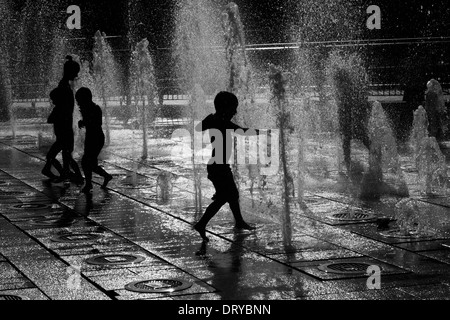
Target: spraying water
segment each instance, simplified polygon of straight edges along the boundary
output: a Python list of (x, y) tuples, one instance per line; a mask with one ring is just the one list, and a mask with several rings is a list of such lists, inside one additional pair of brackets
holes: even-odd
[[(11, 102), (0, 104), (0, 121), (10, 121), (12, 136), (16, 137), (16, 114), (12, 107), (12, 99), (35, 99), (48, 96), (50, 82), (49, 80), (52, 76), (53, 68), (49, 68), (53, 63), (56, 50), (55, 45), (55, 39), (59, 37), (61, 13), (58, 9), (59, 4), (51, 0), (25, 1), (19, 7), (12, 1), (0, 0), (0, 53), (2, 57), (0, 63), (2, 83), (3, 96)], [(60, 57), (64, 59), (65, 53)], [(59, 77), (62, 73), (60, 68)]]
[(157, 199), (163, 203), (165, 203), (169, 200), (172, 193), (173, 187), (172, 178), (173, 178), (172, 174), (166, 171), (163, 171), (158, 174), (157, 178), (156, 189)]
[[(230, 2), (226, 6), (222, 14), (222, 26), (225, 44), (225, 56), (227, 64), (227, 69), (228, 79), (227, 90), (235, 94), (239, 100), (240, 107), (235, 118), (238, 123), (245, 127), (249, 127), (252, 124), (247, 122), (252, 116), (251, 112), (252, 108), (248, 105), (253, 103), (252, 82), (251, 70), (245, 49), (246, 44), (245, 39), (244, 28), (242, 23), (238, 6), (234, 2)], [(238, 183), (238, 191), (242, 182), (242, 175), (239, 170), (238, 164), (238, 156), (237, 149), (235, 146), (234, 151), (234, 161), (232, 166), (235, 178)], [(249, 173), (249, 177), (251, 181), (251, 193), (253, 193), (253, 186), (257, 171), (255, 167), (247, 167)], [(234, 146), (238, 144), (237, 137), (234, 141)]]
[(105, 146), (110, 145), (110, 117), (107, 105), (108, 98), (111, 97), (118, 92), (116, 79), (116, 70), (117, 70), (111, 48), (106, 41), (106, 34), (97, 31), (94, 36), (95, 40), (93, 51), (94, 60), (93, 61), (93, 67), (96, 90), (102, 102), (104, 118), (105, 120)]
[[(186, 128), (191, 137), (195, 137), (194, 130), (195, 122), (200, 121), (208, 114), (214, 112), (213, 106), (206, 103), (207, 95), (212, 95), (224, 88), (226, 82), (225, 75), (225, 62), (224, 53), (216, 48), (224, 46), (220, 30), (220, 25), (215, 22), (219, 19), (218, 11), (210, 1), (203, 0), (197, 1), (185, 0), (177, 2), (176, 21), (176, 30), (174, 38), (174, 58), (177, 64), (178, 75), (182, 80), (181, 89), (190, 94), (189, 107), (185, 109), (183, 116), (189, 119)], [(194, 152), (198, 152), (194, 139), (190, 138), (190, 156), (193, 171), (196, 213), (202, 212), (202, 194), (201, 175), (202, 165)]]
[(148, 155), (148, 140), (147, 131), (148, 123), (154, 122), (156, 113), (156, 106), (155, 101), (157, 97), (157, 90), (154, 72), (154, 68), (152, 59), (148, 49), (148, 39), (143, 39), (136, 45), (136, 49), (133, 51), (131, 59), (130, 82), (131, 93), (134, 97), (135, 103), (141, 118), (141, 124), (143, 139), (142, 159), (147, 159)]
[(441, 151), (437, 141), (435, 137), (424, 137), (419, 144), (419, 149), (416, 156), (416, 164), (418, 171), (418, 177), (422, 192), (428, 195), (443, 194), (447, 194), (447, 167), (444, 156)]
[[(380, 103), (376, 100), (373, 104), (372, 110), (368, 125), (369, 135), (371, 143), (369, 151), (369, 167), (368, 171), (364, 177), (362, 184), (361, 195), (362, 198), (378, 198), (385, 192), (405, 197), (409, 196), (409, 192), (400, 164), (396, 141), (389, 121)], [(388, 189), (385, 188), (389, 185)]]
[(419, 152), (421, 143), (423, 139), (429, 136), (428, 131), (428, 124), (429, 126), (427, 114), (423, 106), (419, 106), (417, 110), (414, 111), (413, 123), (409, 141), (410, 146), (411, 145), (413, 153), (415, 159), (417, 159), (418, 153)]
[(445, 157), (442, 153), (435, 137), (430, 137), (428, 130), (429, 125), (427, 111), (420, 105), (417, 110), (414, 111), (414, 117), (412, 129), (409, 141), (413, 151), (413, 155), (414, 163), (418, 172), (417, 178), (421, 193), (428, 195), (441, 194), (447, 194), (446, 185), (447, 187), (447, 167), (445, 161)]
[(286, 90), (287, 80), (281, 69), (274, 66), (272, 66), (270, 75), (269, 76), (272, 93), (272, 107), (277, 119), (277, 126), (280, 130), (279, 149), (280, 161), (282, 172), (282, 199), (283, 209), (281, 218), (283, 239), (285, 246), (291, 246), (292, 236), (292, 231), (290, 207), (291, 198), (294, 193), (294, 186), (293, 179), (289, 164), (289, 158), (288, 151), (290, 139), (289, 135), (292, 134), (293, 130), (292, 124), (290, 118), (290, 112), (286, 95)]
[[(206, 97), (204, 92), (202, 88), (199, 84), (195, 84), (192, 92), (189, 105), (190, 107), (191, 115), (189, 123), (189, 128), (190, 136), (196, 136), (193, 130), (197, 122), (204, 118), (207, 114)], [(191, 159), (193, 171), (196, 213), (202, 212), (202, 182), (200, 170), (203, 170), (201, 161), (199, 161), (200, 157), (197, 156), (196, 152), (201, 152), (197, 146), (195, 139), (191, 139), (191, 151), (192, 149)], [(200, 141), (200, 146), (202, 145), (202, 141)]]

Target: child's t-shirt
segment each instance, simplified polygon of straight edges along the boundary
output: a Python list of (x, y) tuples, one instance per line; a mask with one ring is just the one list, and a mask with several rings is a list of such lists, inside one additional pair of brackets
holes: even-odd
[(87, 106), (83, 108), (79, 108), (82, 115), (84, 125), (86, 129), (86, 139), (94, 139), (103, 135), (102, 124), (102, 112), (100, 106), (94, 103), (92, 103)]
[(213, 147), (212, 152), (212, 156), (207, 165), (225, 165), (229, 166), (229, 162), (231, 155), (232, 145), (233, 141), (232, 139), (231, 132), (238, 129), (242, 129), (244, 131), (248, 130), (248, 128), (243, 128), (236, 124), (230, 121), (221, 119), (215, 114), (210, 114), (200, 123), (196, 127), (196, 131), (203, 131), (210, 130), (211, 142)]

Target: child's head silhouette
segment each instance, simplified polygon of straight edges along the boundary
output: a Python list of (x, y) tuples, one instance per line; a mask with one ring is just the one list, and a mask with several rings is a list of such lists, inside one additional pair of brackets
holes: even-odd
[(68, 80), (73, 80), (78, 77), (78, 73), (80, 72), (80, 66), (78, 62), (74, 61), (73, 60), (72, 56), (69, 55), (65, 57), (67, 61), (64, 63), (63, 74), (63, 78), (67, 79)]
[(218, 114), (222, 116), (225, 116), (230, 119), (236, 114), (238, 105), (238, 100), (236, 96), (232, 93), (224, 91), (220, 91), (216, 96), (214, 100), (214, 104), (217, 115)]
[(82, 88), (78, 89), (75, 95), (75, 98), (78, 104), (78, 105), (83, 106), (89, 104), (91, 101), (92, 103), (92, 93), (90, 89), (85, 87), (80, 87)]

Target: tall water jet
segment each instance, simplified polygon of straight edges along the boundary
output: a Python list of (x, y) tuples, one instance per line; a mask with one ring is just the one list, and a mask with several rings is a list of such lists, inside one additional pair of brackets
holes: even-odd
[[(365, 24), (360, 22), (365, 21), (365, 10), (361, 10), (361, 5), (353, 1), (331, 0), (326, 1), (309, 0), (295, 1), (289, 3), (289, 12), (287, 12), (285, 20), (289, 23), (289, 30), (287, 33), (290, 38), (290, 42), (297, 42), (307, 53), (311, 74), (318, 100), (316, 102), (315, 109), (326, 111), (329, 108), (328, 97), (329, 92), (327, 80), (327, 66), (330, 47), (328, 43), (341, 41), (345, 41), (351, 39), (361, 39), (361, 35), (367, 31)], [(357, 51), (365, 50), (363, 46), (360, 46)]]
[(191, 143), (191, 160), (193, 171), (194, 184), (195, 202), (196, 213), (202, 212), (202, 183), (200, 170), (202, 169), (201, 155), (196, 153), (201, 152), (203, 139), (196, 141), (197, 134), (194, 133), (194, 128), (198, 121), (205, 117), (209, 108), (206, 105), (206, 96), (200, 84), (195, 84), (191, 95), (189, 103), (191, 114), (189, 124), (189, 129), (190, 137), (195, 137), (190, 139)]
[(242, 24), (238, 7), (234, 2), (230, 2), (226, 7), (222, 19), (222, 25), (224, 33), (226, 47), (225, 48), (226, 58), (228, 69), (228, 81), (227, 90), (236, 94), (238, 94), (240, 90), (245, 89), (249, 74), (248, 63), (245, 51), (245, 40), (243, 24)]
[(149, 43), (147, 39), (142, 39), (137, 45), (131, 56), (130, 81), (131, 94), (134, 98), (134, 101), (141, 117), (141, 124), (143, 136), (143, 140), (142, 159), (147, 159), (148, 155), (148, 146), (147, 127), (149, 122), (154, 122), (156, 114), (156, 107), (155, 100), (157, 100), (157, 88), (155, 79), (153, 62), (148, 47)]
[(373, 104), (372, 110), (368, 125), (369, 137), (371, 142), (369, 152), (369, 168), (362, 181), (360, 197), (367, 199), (379, 198), (384, 193), (390, 193), (399, 196), (405, 197), (409, 196), (409, 192), (403, 172), (400, 166), (400, 162), (398, 153), (396, 140), (394, 136), (391, 124), (384, 111), (381, 104), (376, 100)]
[[(312, 99), (312, 88), (314, 84), (313, 73), (311, 69), (309, 52), (305, 47), (301, 47), (294, 51), (292, 66), (290, 89), (292, 93), (291, 103), (295, 105), (296, 111), (292, 113), (292, 119), (296, 134), (297, 144), (297, 166), (295, 171), (297, 183), (297, 202), (303, 206), (303, 197), (308, 177), (308, 171), (306, 165), (307, 156), (314, 158), (308, 161), (312, 160), (316, 169), (326, 162), (325, 158), (327, 154), (324, 150), (329, 132), (333, 130), (333, 126), (327, 121), (328, 118), (333, 119), (337, 119), (333, 114), (333, 109), (320, 107), (322, 104), (318, 103)], [(329, 170), (325, 166), (321, 173), (321, 178), (327, 178)]]
[[(0, 32), (0, 122), (7, 121), (11, 120), (11, 104), (12, 102), (11, 91), (9, 60), (9, 50), (10, 44), (7, 38), (3, 32)], [(0, 1), (1, 8), (0, 9), (0, 27), (3, 30), (8, 30), (9, 21), (9, 11), (5, 9), (7, 9), (7, 3), (4, 3), (4, 1)], [(15, 134), (14, 126), (11, 121), (11, 127), (13, 132), (13, 137)]]
[[(90, 61), (86, 59), (82, 59), (80, 62), (79, 84), (80, 87), (85, 87), (90, 88), (90, 89), (92, 93), (93, 97), (98, 97), (99, 95), (97, 92), (96, 84), (95, 82), (92, 65)], [(83, 127), (80, 131), (80, 138), (84, 140), (85, 132), (85, 128)]]
[(0, 122), (9, 121), (10, 126), (11, 130), (11, 135), (14, 140), (16, 137), (16, 117), (15, 113), (13, 109), (12, 98), (12, 94), (11, 79), (9, 63), (9, 55), (5, 43), (4, 39), (1, 39), (0, 56), (1, 54), (0, 63)]
[(182, 80), (180, 89), (187, 90), (184, 92), (189, 92), (193, 91), (196, 84), (200, 85), (207, 95), (212, 95), (226, 87), (226, 69), (224, 52), (219, 49), (225, 46), (221, 33), (220, 25), (217, 22), (220, 17), (218, 11), (212, 2), (205, 0), (178, 0), (175, 15), (176, 19), (175, 23), (176, 27), (173, 42), (173, 57), (176, 63), (176, 70), (177, 74)]
[[(29, 99), (41, 98), (47, 95), (50, 89), (48, 86), (52, 75), (53, 69), (48, 67), (53, 63), (55, 48), (55, 38), (59, 41), (61, 33), (61, 22), (64, 16), (61, 11), (61, 7), (59, 3), (51, 0), (41, 0), (33, 1), (27, 0), (21, 8), (14, 25), (15, 29), (13, 33), (16, 41), (14, 54), (11, 58), (15, 60), (14, 78), (14, 83), (20, 85), (15, 88), (20, 96)], [(58, 76), (62, 76), (62, 68)], [(22, 71), (27, 69), (27, 73)], [(65, 53), (61, 58), (64, 59)], [(28, 84), (22, 87), (22, 84)]]
[(418, 172), (418, 180), (422, 190), (421, 191), (427, 195), (446, 195), (448, 192), (447, 187), (448, 171), (445, 157), (442, 153), (435, 137), (426, 137), (421, 140), (416, 158), (416, 164)]
[[(78, 82), (79, 87), (85, 87), (90, 88), (90, 89), (92, 93), (93, 97), (98, 97), (98, 95), (96, 91), (96, 88), (91, 66), (90, 62), (87, 60), (81, 60), (80, 63), (79, 81)], [(78, 130), (78, 144), (84, 145), (85, 132), (86, 130), (84, 126), (83, 128), (79, 129)]]
[[(78, 121), (82, 120), (82, 116), (79, 108), (75, 107), (73, 111), (73, 122), (74, 142), (74, 153), (77, 153), (80, 159), (84, 151), (85, 128), (81, 129), (78, 128)], [(83, 64), (79, 55), (68, 52), (70, 56), (72, 56), (73, 60), (77, 62), (80, 66), (80, 71), (78, 75), (79, 81), (75, 82), (74, 93), (81, 87), (83, 82), (82, 77), (86, 75), (83, 69), (84, 69)], [(95, 94), (95, 90), (92, 90), (94, 94)], [(66, 46), (67, 49), (71, 46)], [(84, 79), (85, 84), (87, 79)], [(87, 86), (91, 89), (92, 87)], [(61, 65), (60, 68), (61, 70)]]
[(87, 60), (81, 60), (80, 63), (79, 84), (80, 87), (86, 87), (90, 88), (93, 93), (93, 96), (97, 96), (96, 92), (95, 91), (95, 82), (91, 66), (89, 61)]
[(421, 143), (423, 139), (429, 136), (428, 129), (429, 124), (427, 115), (426, 111), (423, 106), (419, 106), (413, 113), (413, 122), (411, 131), (409, 139), (409, 145), (411, 146), (414, 158), (416, 162), (420, 148)]
[(269, 76), (270, 84), (272, 95), (271, 99), (273, 111), (276, 116), (277, 127), (279, 128), (280, 132), (278, 145), (279, 149), (280, 162), (282, 171), (281, 181), (282, 185), (282, 216), (281, 216), (283, 240), (286, 247), (292, 246), (292, 229), (290, 213), (290, 204), (294, 191), (294, 184), (292, 175), (289, 164), (289, 152), (290, 136), (293, 132), (293, 127), (290, 119), (291, 115), (286, 94), (287, 79), (286, 76), (280, 68), (272, 65)]
[[(195, 137), (194, 130), (195, 122), (200, 121), (209, 113), (213, 112), (214, 108), (206, 103), (207, 95), (215, 94), (226, 86), (226, 71), (224, 53), (216, 48), (225, 46), (220, 31), (220, 25), (216, 23), (219, 17), (218, 11), (211, 2), (206, 0), (195, 1), (191, 0), (181, 0), (177, 2), (176, 21), (176, 29), (174, 39), (174, 57), (177, 67), (178, 77), (182, 79), (181, 89), (190, 94), (189, 105), (185, 110), (183, 116), (189, 119), (187, 127), (190, 137)], [(190, 155), (194, 177), (195, 205), (197, 214), (202, 211), (201, 174), (201, 157), (197, 157), (196, 152), (201, 152), (195, 143), (195, 139), (191, 139), (191, 155)]]
[[(246, 48), (244, 30), (240, 15), (238, 6), (234, 2), (230, 2), (226, 6), (222, 16), (222, 25), (225, 43), (225, 54), (227, 65), (227, 71), (228, 77), (227, 90), (235, 94), (238, 98), (240, 102), (240, 107), (235, 117), (238, 123), (247, 127), (251, 124), (246, 123), (249, 116), (248, 104), (254, 103), (251, 90), (251, 69), (246, 54)], [(238, 189), (241, 182), (240, 173), (238, 167), (237, 141), (235, 138), (234, 143), (234, 154), (233, 169), (235, 178), (238, 182)], [(249, 168), (250, 177), (253, 181), (255, 171)]]
[(108, 107), (108, 98), (111, 97), (118, 92), (116, 80), (116, 68), (111, 48), (106, 40), (106, 34), (102, 33), (98, 30), (95, 34), (95, 41), (93, 51), (93, 68), (96, 87), (96, 91), (101, 99), (105, 121), (105, 146), (110, 145), (110, 117)]
[[(342, 143), (337, 149), (343, 151), (344, 161), (348, 173), (352, 176), (352, 163), (356, 161), (354, 157), (352, 158), (351, 142), (356, 139), (364, 144), (367, 149), (370, 149), (370, 142), (367, 129), (371, 107), (368, 101), (368, 76), (365, 70), (361, 57), (355, 53), (350, 54), (342, 51), (337, 50), (330, 53), (327, 63), (327, 74), (328, 82), (331, 88), (332, 95), (334, 99), (338, 121), (338, 125), (341, 141), (337, 141)], [(339, 168), (342, 163), (338, 163)]]
[[(74, 56), (75, 49), (71, 44), (66, 38), (66, 31), (58, 29), (54, 31), (54, 36), (52, 40), (52, 45), (50, 53), (50, 64), (48, 70), (48, 75), (46, 83), (46, 92), (50, 92), (53, 88), (57, 87), (59, 82), (63, 75), (63, 66), (65, 61), (66, 61), (65, 57), (70, 54), (70, 55)], [(78, 55), (75, 60), (80, 63)], [(79, 74), (79, 79), (81, 80), (80, 72)]]
[[(334, 134), (337, 129), (337, 110), (336, 105), (320, 102), (313, 98), (316, 94), (314, 87), (315, 86), (314, 73), (314, 67), (311, 63), (312, 57), (312, 51), (308, 48), (299, 44), (300, 48), (294, 51), (293, 55), (292, 70), (292, 82), (293, 99), (300, 101), (300, 106), (304, 113), (304, 124), (305, 128), (304, 133), (306, 138), (312, 138), (322, 146), (326, 141), (326, 134)], [(330, 85), (332, 83), (328, 83), (324, 80), (326, 84)], [(332, 66), (328, 65), (329, 69)]]
[(447, 119), (447, 112), (442, 87), (438, 81), (434, 79), (432, 79), (427, 82), (427, 89), (425, 95), (425, 104), (424, 106), (427, 113), (429, 124), (428, 129), (429, 135), (436, 138), (438, 142), (442, 141), (446, 135), (448, 130)]
[[(21, 98), (24, 99), (35, 99), (44, 97), (47, 93), (47, 88), (45, 84), (49, 78), (49, 67), (52, 57), (47, 53), (52, 51), (53, 42), (53, 38), (58, 27), (58, 20), (60, 15), (55, 13), (59, 12), (58, 8), (58, 4), (50, 0), (42, 0), (34, 1), (26, 0), (19, 6), (11, 1), (0, 1), (0, 44), (2, 48), (3, 66), (3, 73), (8, 75), (8, 95), (13, 99)], [(12, 126), (13, 135), (15, 135), (15, 112), (10, 107), (9, 113)]]
[(12, 129), (12, 137), (15, 138), (16, 134), (15, 120), (15, 116), (12, 111), (11, 87), (8, 72), (4, 62), (3, 57), (0, 61), (0, 122), (6, 121), (10, 121), (11, 131)]
[(11, 16), (9, 8), (9, 3), (3, 0), (0, 0), (0, 29), (6, 32), (0, 32), (0, 102), (0, 122), (9, 121), (11, 117), (11, 92), (10, 69), (10, 59), (9, 52), (11, 48), (11, 43), (9, 37), (9, 33), (11, 26)]
[(412, 153), (415, 166), (418, 172), (417, 178), (420, 189), (421, 192), (427, 195), (442, 194), (447, 194), (446, 185), (447, 187), (447, 168), (444, 155), (442, 153), (435, 137), (430, 137), (428, 132), (429, 124), (426, 110), (421, 105), (414, 112), (413, 124), (410, 136), (409, 143), (412, 148)]

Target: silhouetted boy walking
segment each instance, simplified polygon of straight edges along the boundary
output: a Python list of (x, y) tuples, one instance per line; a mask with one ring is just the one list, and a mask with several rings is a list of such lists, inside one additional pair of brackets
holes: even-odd
[[(77, 183), (81, 183), (83, 179), (82, 175), (77, 163), (72, 157), (72, 153), (74, 149), (73, 115), (75, 101), (73, 91), (77, 81), (80, 68), (79, 64), (73, 60), (71, 56), (66, 56), (67, 61), (64, 63), (63, 72), (63, 77), (59, 83), (56, 91), (52, 91), (53, 95), (52, 101), (56, 104), (48, 121), (49, 123), (53, 123), (56, 140), (47, 154), (47, 161), (42, 171), (43, 174), (53, 179), (54, 177), (50, 170), (52, 164), (57, 164), (54, 160), (59, 152), (62, 151), (63, 165), (62, 174), (60, 180), (68, 183), (70, 178)], [(74, 169), (74, 174), (71, 173), (70, 168)]]
[(82, 118), (78, 123), (79, 128), (85, 127), (86, 129), (84, 152), (81, 163), (82, 163), (82, 168), (85, 175), (85, 185), (82, 190), (83, 193), (90, 193), (93, 187), (92, 182), (92, 172), (96, 173), (104, 178), (104, 181), (101, 187), (106, 188), (107, 184), (113, 177), (98, 165), (98, 157), (104, 145), (105, 140), (105, 136), (102, 129), (102, 112), (100, 107), (92, 101), (92, 93), (88, 88), (82, 87), (76, 93), (75, 97), (78, 104), (79, 105)]
[(245, 132), (248, 128), (243, 128), (230, 121), (237, 112), (238, 100), (234, 94), (222, 91), (217, 94), (214, 100), (214, 104), (216, 113), (208, 115), (203, 121), (196, 126), (195, 131), (203, 131), (213, 129), (211, 137), (211, 143), (215, 142), (215, 136), (219, 135), (223, 140), (216, 143), (216, 147), (213, 143), (212, 157), (209, 161), (207, 167), (208, 178), (213, 184), (216, 192), (213, 198), (213, 202), (207, 207), (204, 214), (194, 227), (195, 230), (199, 232), (204, 241), (209, 241), (205, 233), (205, 229), (207, 224), (221, 208), (224, 204), (228, 202), (235, 220), (235, 228), (251, 230), (255, 229), (255, 227), (248, 225), (244, 220), (241, 213), (239, 202), (239, 193), (236, 186), (230, 166), (228, 163), (231, 155), (232, 145), (232, 141), (231, 131), (241, 129)]

